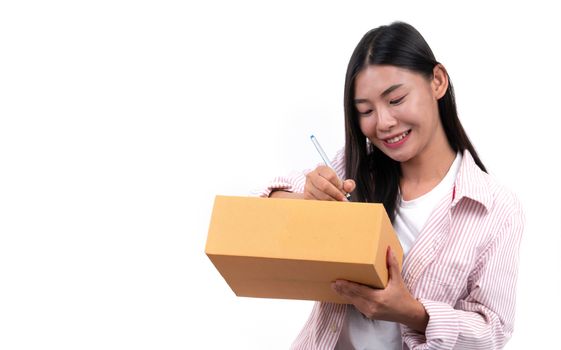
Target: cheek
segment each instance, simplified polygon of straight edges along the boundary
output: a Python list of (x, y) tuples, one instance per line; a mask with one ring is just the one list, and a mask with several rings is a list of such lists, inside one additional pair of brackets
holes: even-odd
[(376, 127), (374, 118), (368, 118), (364, 117), (359, 119), (359, 123), (360, 129), (365, 136), (370, 137), (374, 136), (375, 134)]
[(426, 95), (421, 96), (415, 101), (414, 108), (416, 112), (410, 111), (408, 115), (414, 115), (417, 117), (412, 120), (418, 124), (427, 124), (427, 122), (432, 123), (434, 122), (434, 115), (438, 120), (438, 102), (429, 95), (425, 94)]
[(399, 107), (396, 113), (399, 117), (400, 122), (410, 124), (414, 124), (420, 120), (422, 111), (424, 110), (422, 105), (418, 99), (415, 99), (404, 105)]

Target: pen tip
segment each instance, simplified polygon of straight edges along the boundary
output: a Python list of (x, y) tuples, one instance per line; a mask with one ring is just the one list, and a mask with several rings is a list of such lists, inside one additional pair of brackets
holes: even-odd
[(312, 139), (316, 137), (312, 134), (313, 135), (310, 135), (311, 140)]

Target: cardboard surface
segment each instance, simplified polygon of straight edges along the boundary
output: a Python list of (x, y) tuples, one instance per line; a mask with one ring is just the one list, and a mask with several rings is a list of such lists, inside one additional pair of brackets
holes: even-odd
[(331, 282), (337, 279), (344, 279), (383, 289), (387, 283), (386, 249), (391, 246), (401, 266), (403, 253), (400, 244), (382, 204), (337, 202), (267, 198), (216, 196), (205, 251), (212, 262), (237, 296), (327, 301), (339, 303), (345, 302), (330, 288)]

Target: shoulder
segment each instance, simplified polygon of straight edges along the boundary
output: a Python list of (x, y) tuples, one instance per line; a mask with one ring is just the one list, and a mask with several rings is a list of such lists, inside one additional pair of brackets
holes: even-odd
[(488, 219), (498, 222), (502, 221), (512, 215), (522, 215), (522, 205), (517, 195), (492, 175), (481, 170), (475, 163), (470, 153), (464, 152), (462, 163), (455, 184), (457, 196), (454, 201), (453, 205), (458, 205), (465, 208), (469, 207), (479, 211)]
[(491, 205), (491, 209), (498, 210), (502, 212), (522, 212), (522, 204), (519, 198), (514, 191), (509, 188), (503, 184), (494, 176), (490, 174), (482, 172), (483, 176), (486, 180), (486, 188), (491, 196), (492, 200), (490, 204)]
[(524, 229), (525, 219), (520, 199), (512, 190), (500, 182), (496, 177), (481, 170), (473, 161), (469, 152), (463, 161), (455, 183), (456, 195), (452, 205), (452, 224), (455, 231), (462, 232), (461, 236), (468, 237), (476, 243), (478, 255), (497, 242), (507, 241), (518, 242)]

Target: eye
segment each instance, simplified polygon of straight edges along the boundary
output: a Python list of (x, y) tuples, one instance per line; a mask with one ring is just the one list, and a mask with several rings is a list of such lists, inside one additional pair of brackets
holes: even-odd
[(402, 101), (403, 103), (403, 101), (406, 96), (407, 95), (405, 95), (401, 97), (393, 100), (390, 100), (390, 105), (399, 105)]
[(373, 110), (371, 109), (370, 109), (363, 111), (357, 110), (358, 114), (361, 116), (366, 116), (372, 113)]

